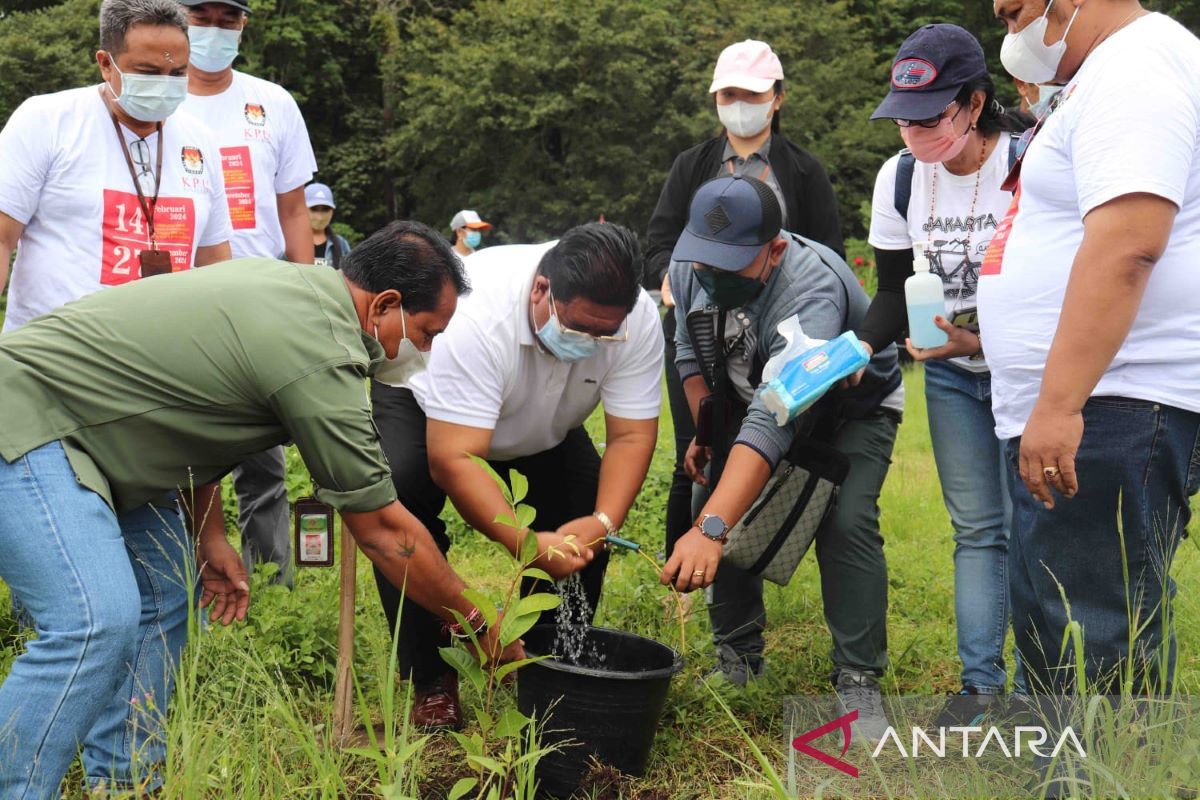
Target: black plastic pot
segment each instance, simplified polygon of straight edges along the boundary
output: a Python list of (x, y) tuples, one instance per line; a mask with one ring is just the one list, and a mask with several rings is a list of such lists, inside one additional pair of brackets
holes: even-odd
[[(572, 665), (552, 658), (523, 667), (518, 672), (518, 705), (523, 714), (535, 716), (542, 727), (542, 743), (560, 745), (561, 749), (541, 759), (537, 772), (541, 793), (554, 798), (569, 798), (590, 768), (591, 758), (635, 777), (644, 773), (672, 676), (683, 668), (683, 659), (676, 651), (654, 640), (626, 632), (603, 628), (590, 628), (585, 649), (603, 656), (602, 667)], [(539, 624), (523, 637), (528, 656), (552, 654), (556, 627)]]

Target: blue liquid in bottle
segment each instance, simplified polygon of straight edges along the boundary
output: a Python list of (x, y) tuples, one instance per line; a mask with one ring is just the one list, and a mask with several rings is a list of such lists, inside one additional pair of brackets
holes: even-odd
[(909, 332), (909, 337), (914, 347), (921, 349), (940, 347), (948, 342), (947, 334), (935, 324), (934, 317), (945, 315), (944, 292), (942, 279), (930, 271), (930, 265), (925, 253), (925, 242), (914, 247), (914, 274), (905, 281), (905, 292)]

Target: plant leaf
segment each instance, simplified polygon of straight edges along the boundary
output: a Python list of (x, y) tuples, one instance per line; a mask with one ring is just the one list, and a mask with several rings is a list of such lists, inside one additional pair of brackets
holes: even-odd
[(500, 489), (507, 502), (510, 507), (514, 505), (512, 494), (507, 484), (498, 474), (485, 459), (473, 454), (468, 454), (470, 458), (477, 466), (481, 467), (496, 484)]
[(501, 775), (505, 772), (503, 765), (498, 761), (494, 759), (481, 756), (469, 755), (468, 760), (486, 769), (494, 774)]
[(519, 736), (520, 734), (529, 723), (530, 719), (514, 708), (508, 708), (501, 716), (496, 726), (495, 731), (496, 736), (503, 738), (507, 738)]
[(521, 530), (526, 529), (531, 527), (536, 518), (536, 510), (532, 507), (522, 503), (516, 507), (516, 527)]
[(466, 755), (482, 755), (482, 738), (477, 734), (468, 735), (451, 731), (451, 735), (458, 743)]
[(443, 660), (449, 665), (464, 679), (468, 681), (479, 691), (483, 691), (484, 685), (484, 678), (482, 669), (476, 657), (462, 648), (456, 647), (441, 647), (439, 652)]
[(518, 520), (509, 513), (505, 512), (497, 515), (493, 521), (511, 528), (520, 529), (523, 527), (518, 524)]
[(538, 621), (540, 614), (534, 613), (522, 616), (511, 614), (506, 615), (501, 622), (500, 631), (500, 638), (502, 646), (506, 647), (513, 642), (517, 640), (532, 628)]
[(520, 668), (529, 664), (549, 659), (554, 657), (550, 655), (541, 655), (507, 663), (500, 666), (496, 671), (494, 680), (499, 681), (503, 680), (506, 676)]
[(539, 579), (550, 583), (554, 583), (554, 579), (545, 571), (539, 568), (533, 567), (526, 567), (521, 574), (526, 577)]
[(526, 477), (515, 469), (509, 469), (509, 482), (512, 488), (512, 504), (519, 504), (528, 495), (528, 481)]
[(447, 800), (459, 800), (467, 794), (470, 790), (474, 788), (477, 782), (477, 778), (463, 778), (456, 782), (447, 796)]
[(486, 734), (492, 728), (495, 723), (494, 719), (488, 712), (481, 708), (476, 708), (475, 713), (480, 726), (481, 731)]
[(480, 612), (489, 627), (494, 626), (498, 615), (494, 603), (479, 591), (468, 588), (462, 592), (464, 598), (473, 604)]
[(520, 549), (520, 561), (524, 566), (532, 563), (538, 558), (538, 540), (536, 534), (532, 531), (528, 531), (522, 541)]
[(527, 614), (536, 614), (556, 608), (561, 604), (561, 598), (556, 594), (548, 592), (539, 592), (522, 597), (515, 607), (516, 616), (523, 616)]

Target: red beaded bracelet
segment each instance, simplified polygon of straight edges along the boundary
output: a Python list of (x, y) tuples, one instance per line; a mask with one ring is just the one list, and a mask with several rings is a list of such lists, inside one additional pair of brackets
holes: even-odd
[[(486, 621), (478, 608), (474, 608), (464, 619), (465, 623), (474, 633), (476, 637), (480, 636), (487, 628)], [(454, 638), (463, 639), (471, 638), (465, 633), (463, 625), (457, 622), (448, 622), (443, 625), (443, 631)]]

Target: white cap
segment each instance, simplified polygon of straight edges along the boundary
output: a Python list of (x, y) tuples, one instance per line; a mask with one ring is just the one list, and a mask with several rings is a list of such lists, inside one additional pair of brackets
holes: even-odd
[(451, 230), (457, 230), (463, 227), (475, 230), (487, 230), (491, 228), (491, 224), (482, 220), (476, 211), (464, 209), (455, 214), (451, 221), (450, 226)]
[(914, 244), (913, 251), (914, 255), (913, 262), (914, 272), (929, 272), (931, 268), (930, 262), (926, 254), (929, 246), (929, 241), (922, 241)]

